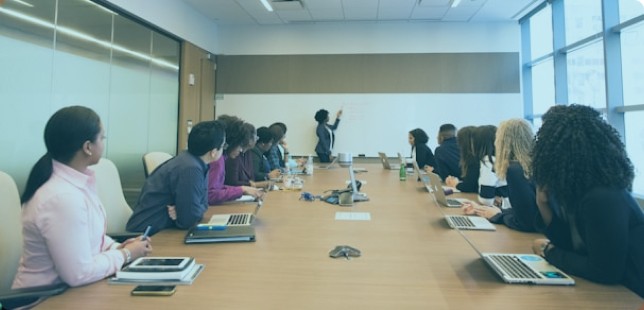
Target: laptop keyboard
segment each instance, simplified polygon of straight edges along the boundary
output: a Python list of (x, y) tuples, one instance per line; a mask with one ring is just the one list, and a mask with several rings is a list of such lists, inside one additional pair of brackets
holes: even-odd
[(459, 201), (454, 199), (447, 199), (448, 206), (449, 205), (459, 206), (463, 204)]
[(476, 227), (468, 217), (454, 216), (450, 217), (450, 218), (453, 223), (454, 224), (459, 227)]
[(537, 279), (541, 277), (538, 274), (528, 267), (516, 257), (505, 255), (489, 255), (488, 257), (498, 265), (505, 272), (510, 276), (514, 278), (527, 279)]
[(249, 215), (250, 214), (232, 214), (229, 218), (227, 225), (239, 225), (247, 223)]

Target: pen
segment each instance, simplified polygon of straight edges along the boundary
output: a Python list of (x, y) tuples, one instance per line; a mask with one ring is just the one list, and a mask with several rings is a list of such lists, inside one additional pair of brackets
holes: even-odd
[(223, 225), (218, 225), (202, 224), (198, 224), (196, 227), (197, 230), (225, 230), (227, 226)]
[(149, 235), (149, 234), (151, 230), (152, 226), (147, 226), (147, 227), (144, 233), (141, 237), (140, 240), (142, 241), (146, 240)]

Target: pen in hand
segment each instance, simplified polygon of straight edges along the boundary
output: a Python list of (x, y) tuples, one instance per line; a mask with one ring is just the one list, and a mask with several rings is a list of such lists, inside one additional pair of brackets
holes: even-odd
[(152, 226), (147, 226), (147, 227), (144, 233), (141, 237), (140, 240), (143, 241), (147, 239), (151, 230)]

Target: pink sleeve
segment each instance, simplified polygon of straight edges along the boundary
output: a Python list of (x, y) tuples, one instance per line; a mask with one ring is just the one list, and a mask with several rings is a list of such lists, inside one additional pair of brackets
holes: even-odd
[(104, 216), (99, 212), (91, 210), (92, 206), (82, 197), (74, 195), (61, 195), (46, 202), (38, 224), (41, 234), (45, 240), (56, 270), (61, 279), (69, 285), (73, 287), (95, 282), (115, 273), (124, 263), (123, 254), (118, 250), (104, 250), (112, 246), (113, 242), (112, 238), (105, 238), (104, 231)]

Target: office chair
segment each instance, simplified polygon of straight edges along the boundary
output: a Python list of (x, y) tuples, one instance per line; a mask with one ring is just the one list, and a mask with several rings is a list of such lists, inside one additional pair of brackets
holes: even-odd
[(150, 152), (143, 155), (142, 159), (144, 168), (145, 176), (146, 178), (159, 166), (165, 162), (173, 157), (172, 155), (164, 152)]
[(101, 158), (98, 164), (88, 167), (95, 172), (97, 193), (100, 200), (105, 210), (107, 221), (107, 234), (115, 240), (121, 242), (127, 239), (141, 235), (138, 233), (129, 233), (125, 231), (126, 224), (132, 213), (132, 210), (126, 201), (123, 193), (119, 174), (117, 168), (112, 161), (106, 158)]
[(0, 298), (0, 304), (9, 309), (13, 306), (20, 304), (27, 304), (36, 301), (38, 298), (58, 294), (63, 292), (67, 288), (67, 284), (60, 284), (12, 290), (11, 286), (19, 265), (19, 260), (22, 253), (22, 236), (21, 207), (19, 193), (16, 184), (10, 176), (0, 170), (0, 214), (0, 249), (2, 249), (2, 255), (0, 255)]

